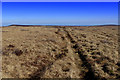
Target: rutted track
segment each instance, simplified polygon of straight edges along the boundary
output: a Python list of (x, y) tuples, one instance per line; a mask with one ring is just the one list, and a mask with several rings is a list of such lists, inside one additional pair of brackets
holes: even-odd
[[(79, 60), (79, 55), (75, 54), (74, 50), (75, 51), (74, 47), (73, 49), (72, 46), (72, 45), (76, 44), (73, 42), (76, 42), (72, 39), (74, 38), (71, 38), (71, 36), (68, 31), (67, 32), (65, 28), (59, 28), (57, 32), (55, 33), (62, 38), (65, 43), (66, 41), (67, 45), (65, 46), (68, 51), (66, 54), (66, 52), (60, 55), (56, 55), (56, 59), (52, 62), (48, 62), (50, 63), (48, 64), (47, 65), (42, 67), (43, 68), (40, 68), (35, 72), (32, 74), (31, 73), (31, 78), (29, 79), (39, 78), (37, 79), (44, 78), (43, 76), (45, 75), (46, 71), (50, 69), (51, 67), (52, 66), (59, 60), (66, 56), (66, 55), (72, 59), (74, 61), (73, 64), (75, 64), (75, 67), (78, 68), (80, 73), (78, 73), (82, 75), (79, 75), (78, 79), (79, 78), (83, 78), (81, 79), (85, 78), (82, 76), (85, 76), (85, 73), (89, 70), (85, 68), (87, 67), (83, 66), (83, 67), (81, 66), (85, 63), (80, 59)], [(73, 74), (70, 75), (72, 76), (68, 78), (74, 78), (76, 77), (72, 77), (73, 75)], [(41, 66), (40, 64), (39, 66)], [(63, 57), (60, 57), (61, 56)], [(74, 70), (73, 71), (74, 73)]]
[[(89, 58), (89, 55), (84, 51), (86, 50), (83, 50), (79, 45), (81, 44), (79, 44), (77, 39), (75, 39), (73, 35), (71, 33), (71, 29), (63, 27), (64, 28), (58, 28), (58, 31), (55, 33), (59, 36), (60, 36), (63, 41), (67, 43), (68, 44), (64, 47), (66, 47), (68, 51), (68, 53), (65, 53), (60, 56), (65, 55), (66, 55), (72, 58), (73, 58), (74, 62), (74, 63), (78, 68), (80, 72), (80, 74), (84, 74), (79, 76), (81, 77), (80, 78), (82, 77), (83, 79), (88, 80), (103, 80), (107, 79), (109, 76), (105, 74), (103, 70), (101, 68), (97, 68), (100, 67), (96, 65), (97, 63), (93, 61), (93, 60)], [(56, 62), (59, 60), (59, 57), (57, 57), (53, 62), (49, 62), (51, 63), (47, 65), (42, 67), (42, 70), (41, 68), (39, 69), (34, 73), (32, 75), (31, 79), (35, 78), (39, 78), (43, 77), (43, 76), (47, 70), (49, 70), (54, 64)], [(78, 58), (79, 56), (79, 60), (76, 60), (75, 57), (77, 57)], [(103, 74), (106, 75), (106, 78), (103, 76)], [(58, 56), (60, 55), (56, 55)], [(82, 73), (83, 72), (85, 73)]]

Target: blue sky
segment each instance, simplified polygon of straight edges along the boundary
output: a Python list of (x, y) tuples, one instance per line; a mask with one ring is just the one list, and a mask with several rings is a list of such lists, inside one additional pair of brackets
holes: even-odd
[(46, 24), (50, 24), (55, 25), (53, 24), (66, 25), (88, 25), (111, 24), (118, 24), (118, 3), (116, 2), (3, 2), (2, 5), (2, 20), (3, 25), (18, 24), (31, 24), (35, 25)]

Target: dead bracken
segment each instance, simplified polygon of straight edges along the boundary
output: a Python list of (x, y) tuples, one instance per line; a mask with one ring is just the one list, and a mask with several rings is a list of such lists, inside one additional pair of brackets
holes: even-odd
[(14, 54), (18, 56), (19, 56), (24, 52), (22, 50), (16, 49), (13, 51), (13, 55)]
[(12, 45), (8, 45), (9, 48), (14, 48), (16, 46)]

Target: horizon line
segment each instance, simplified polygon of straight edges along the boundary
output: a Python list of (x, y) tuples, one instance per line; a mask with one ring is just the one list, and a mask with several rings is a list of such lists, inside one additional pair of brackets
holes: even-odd
[(6, 26), (119, 26), (119, 24), (94, 24), (86, 25), (82, 25), (78, 24), (80, 25), (76, 24), (12, 24), (8, 25), (2, 25), (3, 27)]

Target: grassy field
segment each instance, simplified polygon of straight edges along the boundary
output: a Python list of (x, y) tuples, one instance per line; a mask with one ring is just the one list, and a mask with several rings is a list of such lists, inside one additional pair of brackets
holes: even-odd
[(28, 26), (30, 27), (24, 26), (11, 26), (7, 27), (4, 27), (2, 31), (2, 46), (3, 50), (2, 63), (2, 77), (5, 78), (30, 78), (32, 79), (37, 77), (38, 78), (81, 78), (89, 80), (102, 79), (109, 79), (111, 78), (120, 79), (120, 63), (118, 55), (118, 26), (109, 26), (79, 27), (71, 27), (67, 26), (62, 27), (42, 26)]

